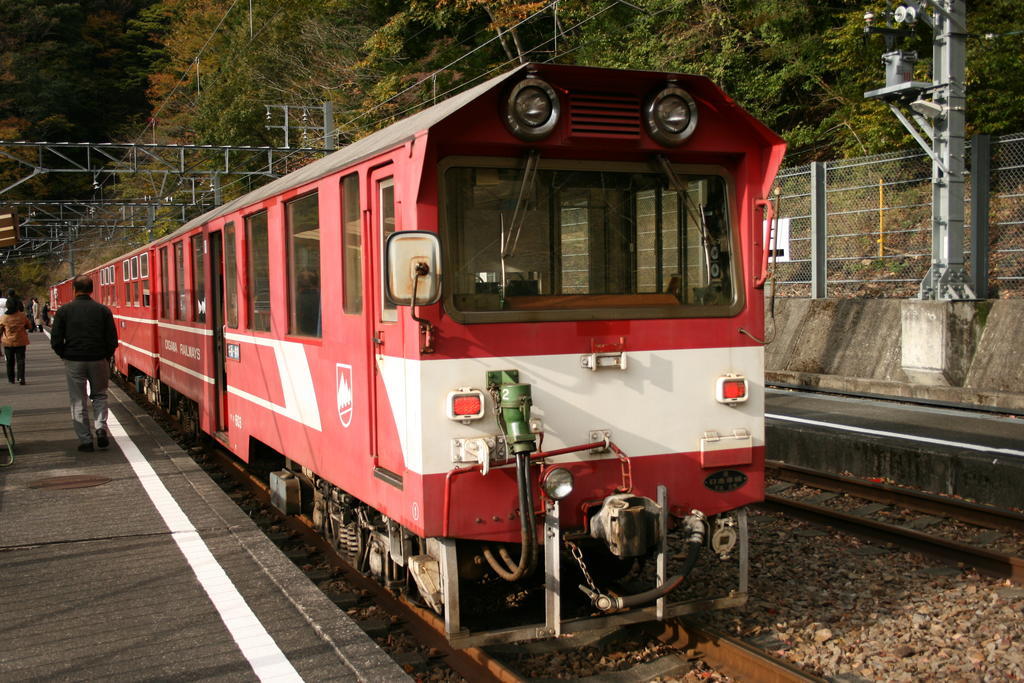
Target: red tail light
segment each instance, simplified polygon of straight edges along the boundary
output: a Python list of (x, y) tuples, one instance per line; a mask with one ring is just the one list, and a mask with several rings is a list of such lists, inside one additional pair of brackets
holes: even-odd
[(716, 400), (721, 403), (728, 404), (732, 404), (744, 402), (748, 400), (748, 382), (746, 378), (738, 375), (727, 375), (719, 378), (716, 383)]
[(449, 393), (446, 402), (446, 412), (449, 419), (461, 421), (475, 420), (483, 417), (485, 410), (484, 393), (478, 390), (468, 389), (461, 389)]
[(453, 414), (457, 416), (473, 416), (479, 414), (482, 408), (482, 402), (479, 396), (458, 396), (453, 401)]

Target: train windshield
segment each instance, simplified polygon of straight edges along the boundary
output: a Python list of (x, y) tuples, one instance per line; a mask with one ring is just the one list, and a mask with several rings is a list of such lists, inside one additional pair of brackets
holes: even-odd
[(464, 320), (538, 320), (725, 315), (733, 311), (737, 302), (734, 268), (738, 267), (727, 199), (729, 185), (722, 175), (598, 170), (594, 167), (559, 168), (529, 162), (512, 167), (453, 164), (443, 172), (445, 231), (449, 256), (445, 274), (449, 307)]

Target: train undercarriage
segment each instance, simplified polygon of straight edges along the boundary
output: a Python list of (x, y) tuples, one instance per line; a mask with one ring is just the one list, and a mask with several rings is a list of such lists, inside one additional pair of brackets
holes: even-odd
[[(422, 603), (444, 618), (446, 634), (453, 644), (463, 647), (548, 637), (743, 605), (747, 600), (748, 534), (746, 509), (741, 509), (708, 520), (696, 511), (675, 522), (686, 546), (686, 559), (670, 576), (668, 559), (680, 549), (670, 547), (668, 533), (661, 534), (652, 551), (638, 556), (617, 557), (606, 544), (576, 530), (559, 528), (558, 501), (548, 501), (543, 519), (544, 536), (539, 550), (543, 565), (530, 575), (512, 582), (501, 578), (502, 571), (488, 556), (489, 547), (507, 565), (514, 565), (522, 549), (513, 544), (492, 544), (448, 538), (422, 538), (325, 480), (313, 476), (312, 516), (315, 527), (357, 570)], [(670, 594), (681, 585), (703, 550), (723, 559), (738, 555), (738, 586), (721, 597), (698, 597), (670, 603)], [(640, 575), (639, 569), (648, 560), (656, 564), (655, 585), (644, 591), (624, 594), (621, 579)], [(504, 592), (501, 603), (508, 612), (508, 626), (492, 609), (496, 594)], [(659, 511), (666, 511), (667, 491), (662, 487)], [(664, 512), (664, 529), (670, 524)]]
[[(537, 539), (538, 566), (519, 578), (510, 575), (524, 552), (519, 544), (491, 543), (450, 538), (422, 538), (359, 499), (256, 440), (251, 444), (249, 469), (262, 478), (271, 478), (272, 502), (285, 514), (304, 514), (311, 517), (314, 527), (353, 568), (442, 616), (449, 641), (461, 647), (548, 637), (742, 605), (747, 599), (748, 559), (748, 532), (745, 508), (708, 519), (696, 510), (684, 518), (669, 518), (666, 488), (660, 487), (659, 502), (636, 496), (611, 496), (591, 520), (591, 526), (606, 530), (591, 533), (560, 527), (558, 501), (545, 499), (542, 539)], [(682, 584), (702, 551), (723, 558), (738, 556), (737, 586), (720, 597), (697, 596), (670, 603), (671, 594)], [(201, 438), (198, 406), (193, 400), (132, 367), (127, 376), (120, 377), (148, 400), (174, 416), (186, 437)], [(622, 580), (638, 576), (645, 563), (655, 563), (654, 585), (638, 592), (629, 592)], [(669, 574), (669, 558), (680, 550), (669, 545), (669, 530), (675, 528), (674, 538), (686, 543), (686, 559)], [(637, 519), (650, 519), (655, 514), (658, 523), (637, 523)], [(495, 601), (501, 604), (503, 614), (494, 614)], [(606, 529), (622, 529), (617, 535)]]

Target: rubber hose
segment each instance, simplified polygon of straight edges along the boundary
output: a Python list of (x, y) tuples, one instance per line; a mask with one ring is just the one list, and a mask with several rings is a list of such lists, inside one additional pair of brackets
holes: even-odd
[(488, 545), (483, 547), (484, 556), (491, 567), (500, 577), (508, 581), (517, 581), (531, 574), (535, 569), (537, 562), (537, 555), (532, 494), (528, 475), (529, 453), (516, 453), (517, 477), (521, 524), (521, 552), (519, 560), (513, 569), (511, 557), (503, 546), (498, 549), (504, 562), (500, 562)]
[(703, 544), (699, 542), (687, 542), (687, 555), (680, 573), (669, 578), (660, 586), (641, 593), (614, 599), (615, 607), (622, 608), (635, 607), (660, 598), (676, 589), (687, 577), (695, 565), (700, 553)]

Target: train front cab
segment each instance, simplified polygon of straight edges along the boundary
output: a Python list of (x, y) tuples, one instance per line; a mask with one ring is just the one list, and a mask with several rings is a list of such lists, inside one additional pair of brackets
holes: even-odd
[[(382, 311), (402, 305), (375, 325), (381, 397), (406, 396), (401, 414), (393, 410), (401, 438), (379, 444), (380, 457), (405, 464), (405, 486), (421, 487), (424, 519), (398, 511), (398, 518), (430, 539), (430, 551), (409, 563), (421, 593), (434, 596), (452, 642), (460, 645), (552, 635), (741, 604), (746, 600), (746, 527), (742, 507), (763, 498), (763, 296), (765, 199), (785, 148), (780, 140), (702, 77), (550, 66), (526, 67), (428, 131), (417, 197), (398, 188), (397, 235), (376, 234), (385, 268), (378, 303)], [(544, 545), (545, 623), (471, 634), (460, 621), (458, 570), (474, 552), (502, 576), (515, 576), (537, 544)], [(658, 583), (641, 596), (611, 596), (595, 585), (582, 586), (600, 617), (562, 619), (561, 551), (596, 542), (621, 559), (657, 557)], [(728, 596), (670, 604), (666, 599), (675, 578), (666, 576), (666, 530), (683, 524), (692, 543), (715, 538), (720, 550), (739, 541), (740, 583)], [(543, 509), (543, 524), (531, 525), (517, 510), (532, 509)], [(520, 551), (493, 559), (502, 543)], [(381, 177), (372, 193), (380, 197), (388, 179)]]

